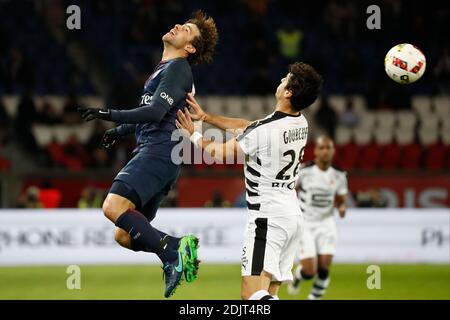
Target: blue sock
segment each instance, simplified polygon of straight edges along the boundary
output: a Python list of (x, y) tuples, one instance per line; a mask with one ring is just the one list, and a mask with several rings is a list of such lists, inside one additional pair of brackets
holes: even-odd
[[(179, 246), (179, 241), (182, 239), (177, 237), (168, 235), (168, 234), (153, 227), (153, 229), (157, 231), (159, 234), (162, 241), (166, 242), (168, 246), (169, 247), (174, 250), (178, 250)], [(145, 247), (142, 247), (138, 241), (133, 241), (135, 240), (131, 239), (131, 250), (136, 251), (146, 251), (148, 252)]]
[(135, 246), (143, 249), (142, 251), (152, 252), (157, 254), (163, 263), (168, 262), (172, 262), (176, 260), (178, 256), (178, 252), (168, 245), (167, 244), (167, 239), (162, 239), (159, 232), (154, 228), (151, 225), (145, 216), (136, 210), (129, 209), (122, 214), (116, 221), (116, 226), (124, 230), (129, 233)]
[(180, 238), (173, 236), (171, 236), (162, 231), (158, 230), (159, 229), (154, 228), (159, 234), (162, 239), (166, 239), (167, 241), (168, 246), (175, 250), (178, 250)]

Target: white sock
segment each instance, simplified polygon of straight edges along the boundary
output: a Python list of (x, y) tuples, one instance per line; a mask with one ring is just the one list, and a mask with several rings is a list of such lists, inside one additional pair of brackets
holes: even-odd
[(257, 291), (250, 296), (248, 300), (262, 300), (264, 297), (264, 300), (272, 300), (274, 299), (273, 296), (271, 296), (267, 290), (261, 290)]
[(302, 265), (298, 265), (296, 269), (295, 270), (294, 274), (296, 279), (301, 280), (302, 278), (301, 273)]
[(324, 295), (326, 290), (329, 285), (330, 281), (329, 277), (325, 279), (321, 279), (317, 278), (316, 279), (309, 295), (308, 296), (308, 300), (319, 300)]

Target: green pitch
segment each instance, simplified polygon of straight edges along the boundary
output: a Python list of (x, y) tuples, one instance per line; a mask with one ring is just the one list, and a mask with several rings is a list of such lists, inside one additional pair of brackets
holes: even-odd
[[(68, 290), (66, 284), (68, 275), (65, 266), (49, 267), (0, 267), (0, 299), (163, 299), (163, 284), (161, 268), (155, 265), (147, 266), (81, 266), (81, 290)], [(450, 265), (381, 265), (381, 289), (368, 290), (366, 282), (369, 276), (366, 272), (367, 265), (334, 265), (331, 271), (331, 284), (323, 299), (450, 299)], [(198, 281), (189, 284), (184, 281), (172, 299), (240, 299), (240, 265), (210, 265), (204, 264), (200, 266)], [(312, 282), (305, 282), (299, 296), (288, 296), (285, 286), (280, 289), (280, 299), (305, 299)]]

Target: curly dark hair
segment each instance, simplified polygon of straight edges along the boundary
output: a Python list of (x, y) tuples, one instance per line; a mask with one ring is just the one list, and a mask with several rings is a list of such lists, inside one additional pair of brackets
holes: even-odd
[(189, 55), (188, 60), (192, 65), (208, 63), (212, 62), (215, 48), (218, 41), (218, 33), (216, 25), (214, 19), (203, 12), (203, 11), (199, 10), (192, 14), (190, 19), (186, 23), (191, 23), (196, 25), (200, 32), (200, 36), (197, 36), (193, 39), (192, 44), (196, 49), (195, 53)]
[(295, 110), (300, 111), (311, 105), (317, 98), (321, 89), (323, 81), (322, 76), (311, 66), (302, 62), (296, 62), (288, 66), (290, 75), (285, 89), (292, 91), (292, 95), (290, 99), (292, 105)]

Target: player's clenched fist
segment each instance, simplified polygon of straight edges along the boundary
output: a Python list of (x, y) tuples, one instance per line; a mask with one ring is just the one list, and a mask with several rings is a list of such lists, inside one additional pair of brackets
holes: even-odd
[(114, 145), (120, 137), (119, 133), (118, 133), (116, 128), (112, 128), (112, 129), (107, 130), (104, 134), (101, 141), (101, 147), (107, 149)]
[(85, 121), (90, 121), (95, 119), (99, 119), (109, 121), (111, 120), (111, 110), (108, 109), (90, 108), (81, 107), (77, 109), (77, 110)]

